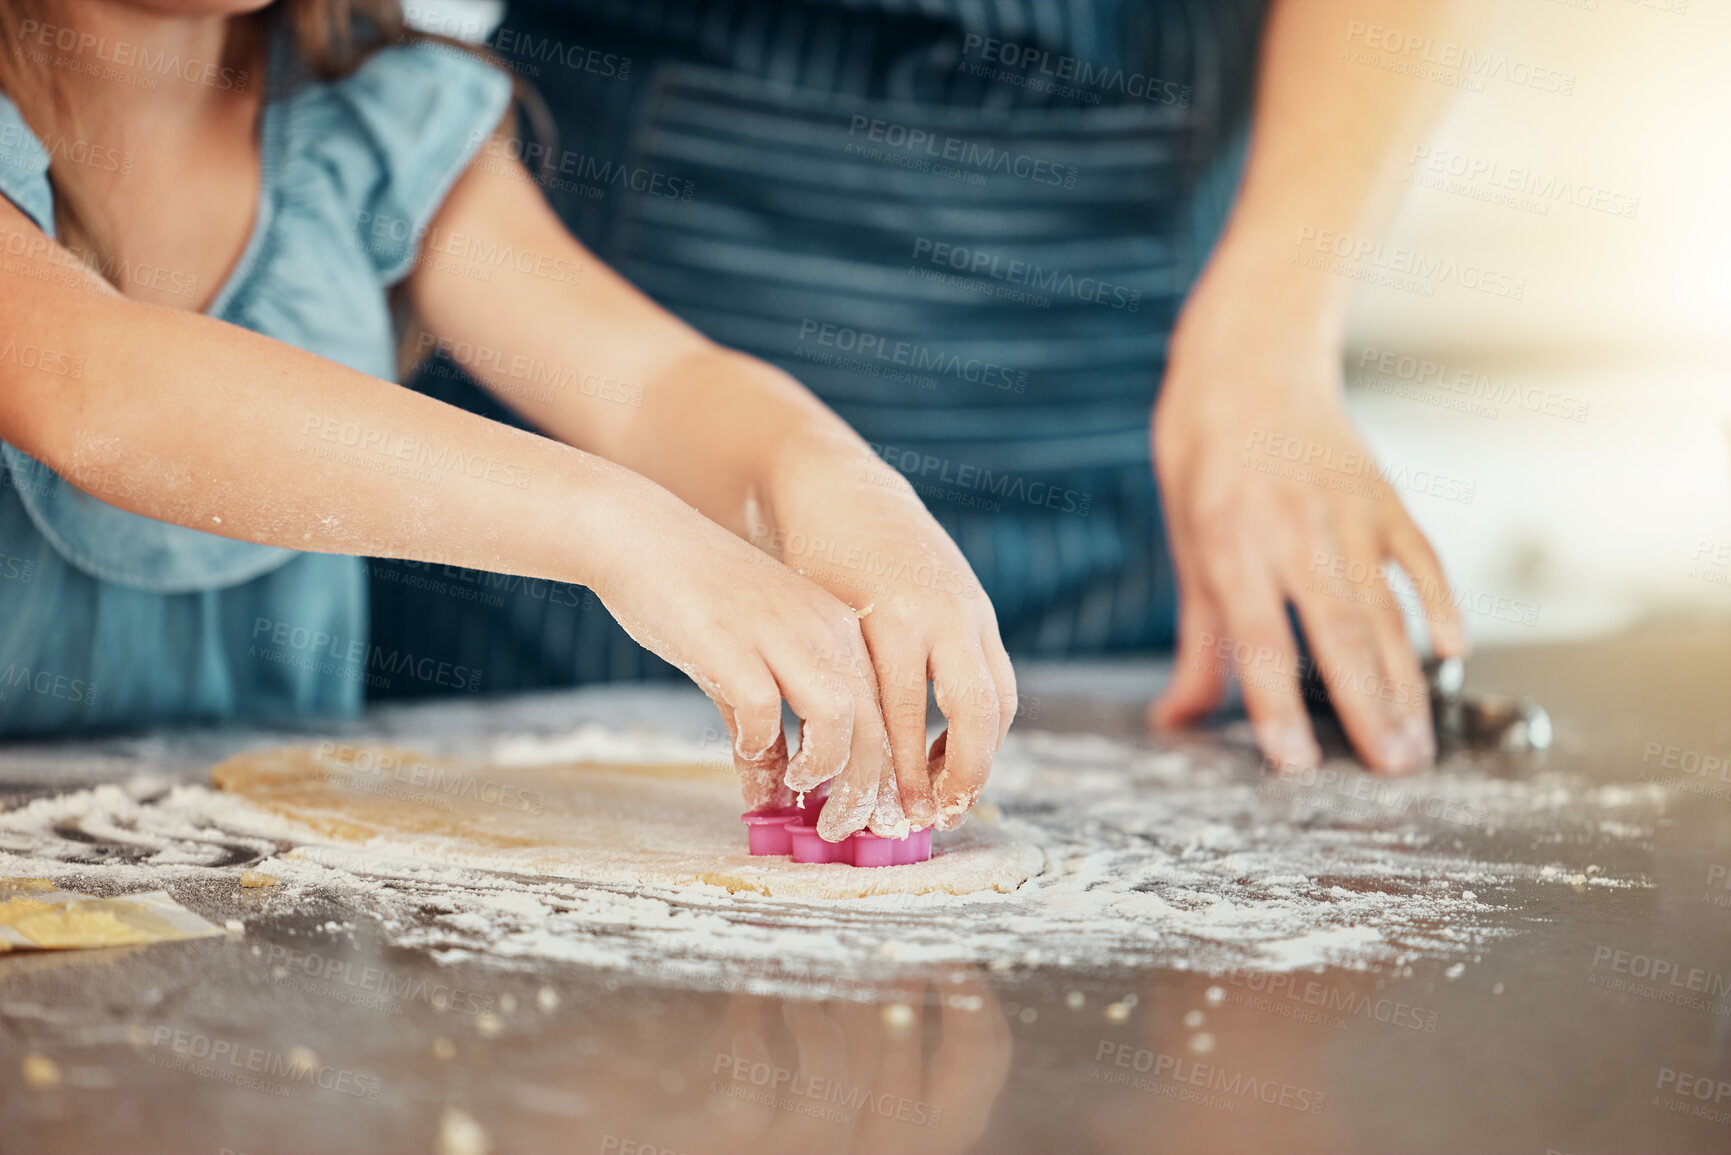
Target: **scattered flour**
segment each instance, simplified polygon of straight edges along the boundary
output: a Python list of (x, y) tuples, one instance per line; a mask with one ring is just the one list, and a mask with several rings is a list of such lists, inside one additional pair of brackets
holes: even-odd
[[(419, 861), (387, 840), (341, 846), (230, 795), (148, 778), (61, 793), (0, 814), (0, 875), (46, 876), (96, 892), (188, 887), (238, 883), (244, 869), (273, 875), (272, 909), (331, 902), (371, 919), (394, 946), (509, 965), (568, 962), (694, 985), (794, 992), (807, 975), (867, 979), (901, 967), (983, 963), (993, 968), (1161, 965), (1207, 971), (1399, 965), (1414, 958), (1463, 956), (1509, 929), (1510, 914), (1547, 887), (1639, 887), (1594, 868), (1614, 843), (1649, 838), (1666, 795), (1644, 784), (1592, 788), (1561, 774), (1494, 778), (1467, 764), (1398, 784), (1338, 765), (1302, 780), (1269, 779), (1246, 751), (1202, 742), (1151, 750), (1096, 737), (1035, 732), (1011, 736), (994, 771), (987, 814), (1046, 853), (1046, 870), (1012, 894), (894, 896), (826, 903), (792, 901), (705, 887), (634, 891)], [(519, 765), (576, 759), (658, 762), (715, 756), (710, 747), (653, 734), (586, 728), (555, 739), (506, 736), (493, 743), (493, 760)]]

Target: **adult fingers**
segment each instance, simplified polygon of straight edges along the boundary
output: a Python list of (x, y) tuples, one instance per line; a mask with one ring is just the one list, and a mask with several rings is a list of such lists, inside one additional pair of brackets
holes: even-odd
[(1148, 721), (1156, 730), (1181, 726), (1214, 710), (1225, 696), (1227, 665), (1214, 657), (1212, 653), (1225, 631), (1224, 620), (1199, 571), (1189, 562), (1186, 551), (1175, 551), (1179, 580), (1179, 609), (1178, 642), (1174, 655), (1172, 678), (1166, 689), (1150, 708)]
[[(1391, 583), (1389, 567), (1385, 564), (1371, 568), (1372, 591), (1366, 601), (1381, 653), (1384, 668), (1392, 682), (1389, 692), (1403, 720), (1403, 729), (1416, 766), (1422, 767), (1433, 762), (1436, 755), (1435, 729), (1430, 707), (1429, 689), (1408, 631), (1400, 597)], [(1384, 554), (1367, 541), (1359, 549), (1386, 560)]]
[(1421, 737), (1395, 699), (1393, 677), (1385, 662), (1385, 648), (1378, 634), (1376, 607), (1368, 603), (1381, 593), (1374, 575), (1377, 559), (1359, 543), (1345, 554), (1348, 572), (1371, 574), (1370, 580), (1327, 588), (1298, 580), (1298, 574), (1288, 574), (1288, 589), (1303, 621), (1311, 652), (1335, 710), (1350, 741), (1367, 764), (1384, 772), (1406, 773), (1422, 761)]
[[(1244, 552), (1235, 552), (1210, 561), (1213, 588), (1223, 610), (1232, 659), (1257, 742), (1264, 755), (1278, 766), (1314, 766), (1320, 761), (1320, 753), (1299, 693), (1295, 644), (1284, 613), (1284, 598), (1258, 559)], [(1204, 664), (1217, 661), (1212, 655)]]
[(1423, 605), (1432, 649), (1439, 658), (1465, 658), (1471, 650), (1464, 627), (1440, 561), (1428, 541), (1404, 509), (1399, 509), (1388, 535), (1388, 550), (1411, 580)]

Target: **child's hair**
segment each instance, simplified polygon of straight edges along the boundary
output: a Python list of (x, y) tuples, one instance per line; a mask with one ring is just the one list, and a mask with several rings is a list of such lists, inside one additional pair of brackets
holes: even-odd
[[(81, 142), (76, 113), (59, 82), (56, 68), (64, 68), (55, 51), (33, 45), (26, 34), (54, 23), (48, 0), (0, 0), (0, 92), (12, 100), (25, 120), (49, 148), (49, 176), (54, 189), (56, 228), (60, 241), (106, 277), (113, 266), (100, 214), (83, 193), (75, 155), (87, 157), (95, 142)], [(231, 59), (210, 62), (224, 86), (243, 88), (259, 79), (248, 73), (263, 62), (267, 31), (274, 21), (282, 21), (290, 31), (301, 64), (319, 80), (336, 80), (351, 73), (375, 52), (396, 43), (439, 42), (497, 63), (487, 50), (408, 28), (399, 0), (275, 0), (257, 12), (235, 17), (228, 48)], [(532, 91), (517, 84), (518, 95), (538, 129), (547, 119)]]

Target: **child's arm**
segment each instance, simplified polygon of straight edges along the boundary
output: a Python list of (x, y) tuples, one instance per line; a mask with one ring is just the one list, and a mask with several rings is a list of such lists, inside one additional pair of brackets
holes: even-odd
[(685, 671), (716, 700), (737, 732), (748, 800), (757, 805), (786, 801), (776, 751), (782, 751), (780, 702), (784, 696), (808, 725), (798, 771), (813, 783), (841, 772), (824, 815), (831, 838), (862, 828), (877, 805), (885, 736), (865, 644), (853, 609), (708, 520), (664, 489), (627, 469), (551, 440), (491, 422), (232, 325), (128, 300), (101, 281), (0, 198), (0, 248), (10, 255), (0, 271), (0, 315), (6, 318), (4, 341), (75, 356), (78, 374), (44, 371), (40, 357), (0, 357), (0, 437), (110, 504), (150, 517), (239, 539), (301, 550), (421, 559), (580, 583), (592, 587), (639, 641)]
[[(582, 248), (564, 229), (520, 164), (489, 156), (460, 179), (432, 224), (408, 287), (421, 318), (445, 349), (501, 399), (549, 434), (610, 459), (660, 483), (722, 525), (753, 540), (860, 611), (880, 688), (902, 806), (916, 823), (957, 824), (978, 794), (1016, 709), (1015, 684), (991, 606), (964, 559), (898, 472), (884, 463), (843, 421), (785, 373), (755, 359), (715, 345), (664, 311)], [(928, 766), (925, 721), (928, 678), (951, 727)], [(484, 281), (460, 257), (464, 253), (510, 253), (510, 260), (490, 260)]]

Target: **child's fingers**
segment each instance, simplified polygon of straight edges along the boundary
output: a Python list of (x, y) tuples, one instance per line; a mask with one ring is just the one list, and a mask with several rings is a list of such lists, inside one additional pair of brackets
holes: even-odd
[(813, 654), (796, 652), (770, 664), (779, 687), (801, 722), (800, 747), (787, 764), (784, 783), (794, 791), (806, 792), (839, 774), (848, 761), (858, 704), (844, 677), (822, 669)]
[(875, 686), (862, 681), (857, 688), (861, 705), (857, 713), (847, 765), (833, 785), (818, 822), (819, 835), (830, 841), (839, 841), (871, 824), (880, 828), (875, 832), (892, 837), (904, 837), (908, 830), (893, 776), (891, 751), (876, 704)]
[(791, 803), (791, 793), (784, 784), (787, 759), (786, 739), (781, 724), (781, 694), (767, 668), (758, 663), (750, 674), (736, 676), (724, 690), (711, 694), (730, 736), (733, 763), (741, 785), (742, 794), (748, 809), (770, 809)]
[(746, 759), (735, 749), (734, 766), (741, 782), (742, 794), (748, 808), (753, 810), (772, 809), (790, 805), (793, 800), (792, 792), (784, 785), (788, 758), (785, 734), (778, 734), (770, 750), (755, 759)]
[(904, 644), (904, 639), (879, 636), (879, 642), (872, 654), (877, 668), (880, 698), (902, 810), (914, 825), (924, 828), (934, 823), (936, 812), (926, 751), (927, 687), (927, 648), (916, 644)]
[(879, 777), (877, 802), (868, 825), (871, 832), (882, 837), (905, 838), (912, 829), (912, 825), (904, 809), (900, 787), (892, 763), (892, 755), (886, 744), (883, 756), (884, 768)]
[(953, 829), (959, 825), (984, 787), (1000, 737), (1000, 693), (978, 642), (969, 647), (939, 645), (931, 658), (936, 704), (949, 722), (941, 767), (933, 764), (933, 785), (938, 811), (938, 829)]
[(994, 626), (981, 643), (993, 679), (999, 700), (999, 722), (998, 745), (1001, 745), (1019, 711), (1020, 702), (1013, 665), (1000, 639)]

